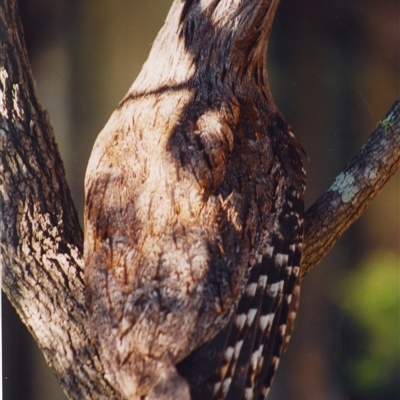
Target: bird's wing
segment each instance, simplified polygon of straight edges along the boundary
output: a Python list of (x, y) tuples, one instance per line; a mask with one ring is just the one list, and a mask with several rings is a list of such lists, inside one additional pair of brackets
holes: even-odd
[(294, 194), (291, 199), (288, 193), (290, 206), (285, 207), (279, 218), (280, 224), (278, 229), (270, 238), (270, 243), (265, 249), (264, 254), (260, 255), (258, 261), (251, 269), (245, 291), (229, 324), (210, 342), (194, 352), (178, 365), (178, 370), (190, 383), (192, 390), (192, 400), (205, 399), (220, 400), (263, 399), (268, 391), (278, 364), (280, 355), (289, 339), (298, 303), (300, 262), (302, 233), (302, 215), (297, 209), (302, 210), (302, 201)]

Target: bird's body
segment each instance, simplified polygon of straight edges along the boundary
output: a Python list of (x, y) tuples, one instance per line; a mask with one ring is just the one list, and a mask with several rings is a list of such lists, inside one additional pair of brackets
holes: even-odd
[[(97, 346), (109, 381), (125, 397), (132, 400), (257, 399), (264, 398), (266, 382), (271, 379), (286, 335), (285, 329), (290, 312), (295, 312), (301, 254), (304, 177), (301, 161), (301, 147), (278, 111), (269, 92), (259, 40), (267, 40), (268, 36), (250, 31), (236, 38), (229, 21), (229, 13), (239, 18), (247, 4), (259, 8), (258, 13), (242, 17), (252, 18), (250, 28), (268, 22), (276, 8), (276, 1), (188, 1), (176, 0), (141, 74), (99, 136), (94, 147), (86, 175), (85, 232), (85, 261), (92, 336)], [(202, 34), (222, 47), (207, 49), (207, 43), (194, 39)], [(239, 60), (247, 54), (251, 67)]]

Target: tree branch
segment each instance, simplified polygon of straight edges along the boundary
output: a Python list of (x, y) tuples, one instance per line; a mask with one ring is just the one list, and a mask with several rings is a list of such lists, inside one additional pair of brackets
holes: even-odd
[[(39, 345), (63, 388), (70, 399), (116, 399), (120, 398), (106, 381), (101, 363), (87, 336), (88, 315), (84, 303), (84, 291), (82, 249), (83, 236), (66, 181), (64, 169), (47, 115), (38, 101), (24, 43), (22, 29), (15, 0), (4, 0), (0, 5), (0, 217), (0, 263), (2, 271), (2, 288)], [(400, 102), (397, 101), (376, 131), (321, 198), (307, 211), (305, 246), (302, 268), (303, 276), (316, 265), (379, 192), (385, 183), (400, 165)]]
[(300, 275), (305, 276), (312, 268), (319, 264), (322, 258), (326, 255), (352, 223), (356, 221), (371, 202), (380, 192), (387, 181), (398, 170), (400, 163), (400, 100), (397, 100), (360, 150), (350, 161), (328, 189), (324, 193), (306, 212), (305, 225), (305, 245)]
[(62, 387), (71, 399), (114, 399), (119, 398), (104, 378), (103, 371), (94, 347), (90, 343), (86, 334), (88, 317), (84, 302), (84, 285), (82, 251), (83, 235), (65, 177), (64, 168), (47, 115), (38, 101), (24, 43), (23, 33), (17, 10), (16, 2), (5, 0), (0, 7), (0, 138), (0, 263), (2, 270), (2, 288), (41, 348), (47, 361), (54, 371)]

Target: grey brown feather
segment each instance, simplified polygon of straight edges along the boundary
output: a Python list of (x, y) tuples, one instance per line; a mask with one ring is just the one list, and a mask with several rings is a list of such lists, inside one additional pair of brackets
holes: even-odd
[(265, 55), (270, 28), (278, 1), (176, 0), (139, 76), (96, 140), (88, 166), (85, 184), (85, 245), (84, 250), (91, 336), (98, 349), (108, 380), (125, 398), (134, 400), (245, 399), (261, 399), (270, 385), (287, 333), (286, 326), (295, 314), (296, 305), (291, 299), (298, 286), (302, 237), (304, 172), (301, 161), (301, 147), (275, 106), (268, 87), (265, 66)]

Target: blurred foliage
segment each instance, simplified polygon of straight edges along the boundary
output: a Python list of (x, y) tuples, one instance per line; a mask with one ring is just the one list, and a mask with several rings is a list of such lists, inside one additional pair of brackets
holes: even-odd
[[(399, 94), (399, 0), (351, 0), (282, 0), (272, 32), (268, 68), (272, 92), (279, 107), (298, 135), (311, 161), (306, 163), (308, 182), (305, 202), (310, 205), (329, 185), (352, 155), (356, 152)], [(382, 193), (316, 269), (303, 281), (300, 307), (291, 344), (281, 363), (269, 399), (286, 400), (398, 400), (398, 354), (399, 326), (397, 276), (393, 267), (398, 260), (388, 251), (375, 254), (374, 249), (385, 247), (395, 253), (399, 251), (399, 174), (387, 183)], [(172, 0), (19, 0), (28, 48), (40, 99), (49, 113), (67, 172), (67, 178), (77, 206), (82, 214), (84, 173), (94, 139), (140, 70), (156, 34), (163, 22)], [(4, 353), (4, 400), (47, 400), (65, 399), (63, 393), (55, 394), (54, 377), (32, 339), (15, 315), (10, 323), (11, 306), (4, 302)], [(341, 315), (334, 315), (330, 294), (334, 290)], [(367, 260), (346, 276), (359, 259)], [(335, 329), (339, 322), (341, 331), (339, 343)], [(340, 368), (335, 368), (339, 350)], [(341, 278), (345, 276), (343, 291)]]
[(380, 250), (367, 255), (359, 268), (348, 273), (336, 295), (336, 299), (345, 313), (345, 323), (344, 327), (346, 336), (353, 336), (352, 344), (343, 355), (343, 368), (342, 372), (345, 383), (349, 386), (347, 392), (356, 394), (355, 399), (398, 399), (399, 393), (400, 341), (400, 318), (399, 266), (400, 261), (397, 255), (385, 250)]

